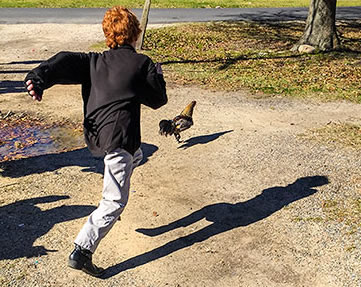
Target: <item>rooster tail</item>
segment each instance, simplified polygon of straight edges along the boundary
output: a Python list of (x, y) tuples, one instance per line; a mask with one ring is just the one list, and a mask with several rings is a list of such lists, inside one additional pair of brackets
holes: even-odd
[(191, 101), (193, 102), (189, 103), (181, 113), (181, 115), (189, 117), (192, 117), (193, 111), (196, 104), (196, 101)]

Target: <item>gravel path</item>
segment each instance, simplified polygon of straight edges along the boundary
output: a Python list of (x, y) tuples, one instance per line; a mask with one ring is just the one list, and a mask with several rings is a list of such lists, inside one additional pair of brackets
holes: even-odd
[[(0, 244), (0, 286), (9, 286), (252, 286), (334, 286), (361, 287), (361, 230), (359, 224), (350, 224), (347, 220), (355, 215), (358, 210), (351, 205), (361, 199), (361, 151), (341, 146), (335, 143), (321, 143), (305, 136), (312, 129), (325, 126), (330, 122), (361, 123), (361, 106), (348, 103), (322, 103), (278, 98), (256, 99), (244, 92), (228, 93), (207, 91), (201, 87), (181, 87), (168, 83), (169, 103), (156, 112), (144, 107), (142, 119), (144, 162), (134, 173), (129, 204), (121, 219), (102, 242), (94, 258), (95, 263), (108, 268), (104, 278), (97, 279), (66, 268), (66, 262), (73, 240), (86, 218), (99, 202), (102, 182), (101, 161), (90, 156), (86, 149), (0, 163)], [(98, 26), (73, 26), (41, 25), (34, 27), (0, 25), (2, 36), (0, 43), (2, 71), (29, 69), (37, 63), (25, 62), (44, 59), (59, 49), (84, 50), (95, 39), (100, 38)], [(0, 110), (33, 113), (50, 120), (69, 119), (76, 122), (81, 120), (80, 88), (72, 86), (58, 86), (50, 89), (45, 95), (43, 103), (35, 104), (22, 93), (14, 91), (0, 94)], [(156, 133), (159, 119), (175, 116), (191, 100), (197, 101), (194, 117), (195, 125), (182, 135), (184, 142), (178, 145), (173, 138), (163, 138)], [(3, 81), (21, 82), (24, 72), (2, 73)], [(35, 29), (39, 35), (35, 41), (28, 31)], [(70, 40), (77, 38), (78, 46)]]

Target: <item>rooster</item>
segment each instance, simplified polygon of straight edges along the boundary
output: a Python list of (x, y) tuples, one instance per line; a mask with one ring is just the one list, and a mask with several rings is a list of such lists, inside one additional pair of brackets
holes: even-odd
[(196, 104), (196, 101), (192, 101), (192, 102), (188, 104), (182, 112), (172, 120), (165, 120), (165, 119), (160, 121), (159, 126), (160, 128), (159, 133), (166, 136), (174, 134), (175, 137), (178, 143), (180, 143), (180, 132), (190, 128), (193, 124), (193, 120), (192, 117), (194, 108)]

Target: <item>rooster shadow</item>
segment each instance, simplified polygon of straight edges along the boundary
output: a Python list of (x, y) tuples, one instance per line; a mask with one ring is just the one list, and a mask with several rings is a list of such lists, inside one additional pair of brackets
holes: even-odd
[(24, 257), (28, 258), (45, 255), (49, 252), (55, 252), (58, 250), (51, 250), (47, 249), (43, 246), (33, 246), (34, 242), (49, 231), (52, 227), (58, 223), (64, 222), (84, 217), (90, 214), (96, 207), (88, 205), (63, 205), (45, 210), (39, 208), (35, 205), (54, 202), (70, 198), (67, 196), (61, 196), (53, 195), (22, 200), (0, 207), (0, 228), (2, 231), (0, 234), (0, 260), (13, 259)]
[(164, 257), (184, 248), (191, 246), (196, 243), (204, 241), (218, 234), (229, 231), (233, 229), (249, 225), (266, 218), (291, 203), (316, 193), (317, 191), (316, 187), (328, 184), (330, 180), (325, 176), (311, 176), (297, 179), (296, 181), (284, 187), (280, 186), (273, 187), (263, 190), (262, 193), (253, 198), (246, 201), (233, 204), (224, 202), (208, 205), (180, 219), (163, 226), (152, 228), (143, 228), (135, 230), (147, 236), (155, 237), (178, 228), (189, 226), (203, 219), (205, 219), (211, 223), (209, 225), (188, 235), (178, 238), (152, 250), (136, 256), (108, 268), (102, 278), (107, 279), (123, 271), (134, 268)]
[(196, 145), (202, 144), (206, 144), (217, 139), (222, 136), (228, 133), (233, 132), (233, 130), (227, 130), (229, 131), (225, 131), (201, 136), (193, 137), (183, 141), (181, 146), (178, 147), (178, 149), (186, 149)]

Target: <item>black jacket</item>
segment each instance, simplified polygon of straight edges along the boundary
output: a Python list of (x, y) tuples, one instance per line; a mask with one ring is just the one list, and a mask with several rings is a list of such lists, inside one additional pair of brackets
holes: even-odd
[(39, 93), (55, 84), (81, 84), (84, 107), (84, 133), (86, 142), (91, 152), (95, 155), (100, 155), (118, 148), (123, 148), (132, 154), (140, 147), (141, 140), (140, 131), (140, 105), (143, 104), (154, 109), (158, 108), (167, 103), (165, 83), (163, 76), (157, 73), (155, 65), (149, 57), (137, 53), (131, 45), (124, 45), (117, 48), (109, 50), (103, 53), (84, 53), (60, 52), (28, 73), (25, 80), (32, 80)]

